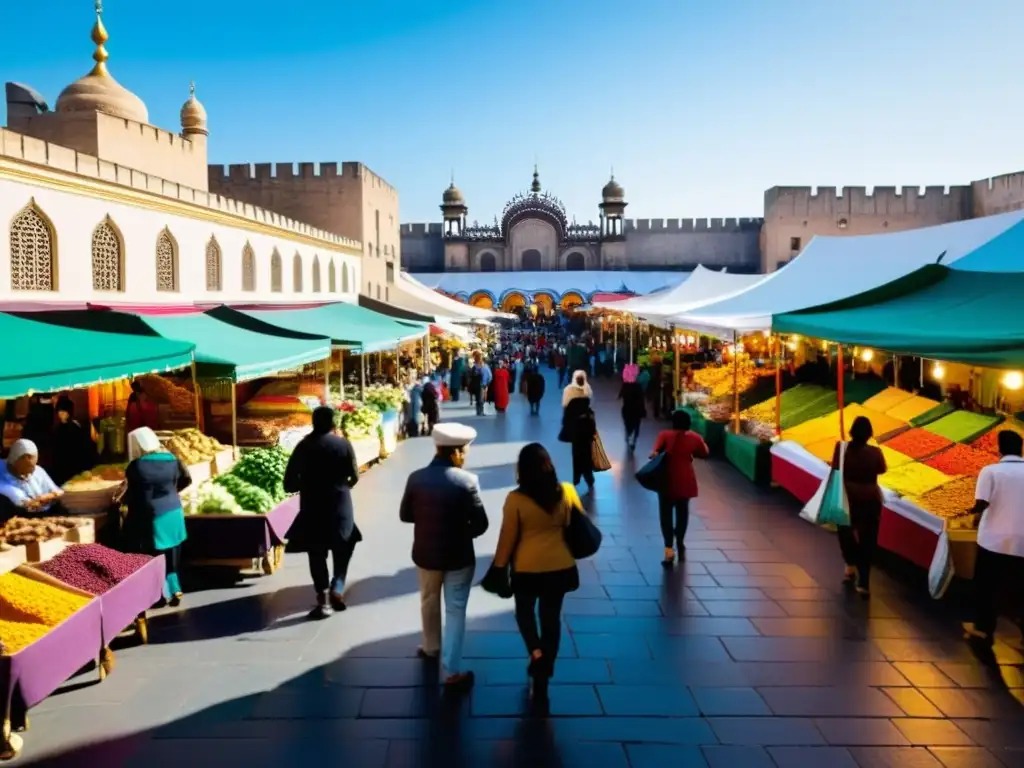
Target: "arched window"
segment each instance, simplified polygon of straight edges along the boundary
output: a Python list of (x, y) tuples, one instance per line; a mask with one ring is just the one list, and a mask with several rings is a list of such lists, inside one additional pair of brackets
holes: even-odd
[(486, 251), (481, 257), (480, 264), (480, 270), (483, 272), (492, 272), (496, 271), (496, 258), (494, 254)]
[(257, 281), (256, 276), (256, 261), (254, 252), (250, 244), (247, 242), (242, 251), (242, 290), (248, 292), (252, 292), (256, 290)]
[(334, 260), (330, 258), (328, 269), (328, 290), (331, 294), (337, 291), (337, 284)]
[(10, 226), (10, 246), (11, 286), (12, 290), (56, 291), (56, 260), (54, 231), (49, 221), (31, 199), (28, 206), (16, 215)]
[(303, 273), (301, 256), (296, 252), (293, 258), (293, 291), (299, 293), (303, 291)]
[(522, 254), (522, 262), (521, 269), (524, 271), (539, 271), (542, 269), (541, 262), (541, 254), (539, 250), (535, 249), (527, 249)]
[(350, 290), (349, 281), (349, 270), (347, 264), (343, 263), (342, 266), (342, 292), (347, 294)]
[(321, 272), (319, 258), (315, 253), (313, 263), (312, 286), (312, 290), (315, 294), (321, 292)]
[(271, 292), (279, 293), (283, 291), (283, 269), (282, 260), (280, 255), (276, 248), (272, 251), (271, 262)]
[(158, 237), (156, 249), (156, 290), (162, 292), (173, 292), (178, 290), (178, 251), (177, 244), (166, 226)]
[(577, 251), (569, 254), (566, 259), (566, 270), (575, 271), (581, 271), (585, 270), (585, 258), (583, 254)]
[(207, 244), (205, 254), (205, 263), (206, 287), (207, 291), (218, 291), (222, 290), (222, 265), (221, 250), (215, 238), (212, 235)]
[(111, 219), (107, 216), (94, 231), (92, 236), (91, 251), (92, 284), (95, 291), (125, 291), (124, 270), (124, 250), (121, 236)]

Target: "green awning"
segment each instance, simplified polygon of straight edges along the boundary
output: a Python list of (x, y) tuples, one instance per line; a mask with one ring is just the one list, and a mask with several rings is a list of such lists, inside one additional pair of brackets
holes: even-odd
[(224, 378), (238, 382), (293, 368), (328, 357), (330, 353), (330, 342), (326, 337), (302, 338), (270, 332), (260, 333), (219, 320), (207, 313), (193, 312), (182, 314), (141, 315), (108, 310), (78, 310), (44, 313), (44, 321), (52, 324), (137, 337), (163, 337), (193, 344), (198, 375), (207, 378)]
[(1024, 368), (1024, 314), (1019, 307), (1024, 292), (1024, 273), (992, 272), (972, 272), (931, 265), (879, 288), (835, 303), (773, 317), (772, 327), (776, 333), (797, 334), (838, 342), (872, 347), (888, 352), (997, 368)]
[[(309, 308), (289, 309), (229, 310), (256, 321), (303, 334), (320, 334), (330, 338), (334, 346), (344, 347), (364, 353), (391, 349), (408, 340), (423, 336), (429, 328), (423, 323), (395, 319), (352, 304), (334, 303)], [(221, 313), (217, 317), (228, 317), (227, 313)]]
[(78, 329), (32, 319), (27, 316), (0, 313), (0, 335), (4, 340), (5, 349), (0, 366), (0, 398), (11, 398), (35, 392), (51, 392), (82, 387), (97, 383), (150, 373), (160, 373), (189, 366), (192, 362), (194, 345), (188, 342), (161, 338), (157, 336), (132, 336)]

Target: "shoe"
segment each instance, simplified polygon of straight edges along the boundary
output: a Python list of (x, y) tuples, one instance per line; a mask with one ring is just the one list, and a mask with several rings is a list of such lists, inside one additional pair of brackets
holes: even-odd
[(670, 547), (666, 547), (664, 550), (664, 555), (663, 559), (662, 564), (667, 567), (671, 567), (674, 563), (676, 558), (676, 554), (675, 550)]
[(444, 682), (445, 691), (453, 693), (464, 693), (471, 689), (476, 678), (471, 670), (466, 672), (449, 675)]
[(329, 618), (333, 614), (333, 610), (328, 604), (319, 604), (307, 614), (307, 619), (317, 621)]
[(426, 661), (436, 661), (439, 657), (439, 652), (430, 652), (421, 647), (417, 647), (417, 658)]
[(175, 592), (167, 603), (171, 607), (177, 607), (181, 605), (184, 596), (182, 592)]
[(847, 585), (851, 585), (855, 584), (858, 575), (856, 567), (852, 566), (846, 566), (841, 584)]
[(330, 607), (336, 612), (342, 612), (346, 610), (347, 606), (342, 596), (336, 593), (331, 593), (329, 600)]

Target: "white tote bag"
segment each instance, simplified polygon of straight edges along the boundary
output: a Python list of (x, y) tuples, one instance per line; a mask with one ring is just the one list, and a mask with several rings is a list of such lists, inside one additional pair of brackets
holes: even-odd
[(931, 597), (937, 600), (942, 598), (948, 589), (955, 574), (948, 534), (944, 523), (943, 528), (939, 535), (936, 548), (928, 572), (928, 587)]
[[(847, 442), (840, 442), (839, 459), (839, 470), (834, 470), (830, 468), (828, 474), (821, 482), (816, 492), (803, 508), (799, 517), (813, 524), (818, 525), (818, 519), (829, 482), (835, 472), (842, 478), (844, 467)], [(845, 484), (843, 490), (845, 504)]]

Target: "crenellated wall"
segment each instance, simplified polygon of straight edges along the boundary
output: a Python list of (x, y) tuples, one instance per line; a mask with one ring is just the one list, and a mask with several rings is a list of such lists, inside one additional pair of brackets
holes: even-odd
[(975, 217), (991, 215), (1024, 208), (1024, 172), (1017, 172), (984, 179), (973, 182), (971, 186), (972, 194), (972, 212)]
[(390, 300), (390, 286), (398, 269), (400, 243), (398, 191), (360, 162), (287, 163), (289, 162), (208, 166), (209, 189), (215, 192), (280, 212), (342, 236), (360, 241), (363, 245), (363, 292), (371, 297), (386, 301)]
[(635, 231), (668, 232), (696, 232), (729, 233), (756, 231), (760, 229), (762, 218), (684, 218), (680, 219), (624, 219), (625, 232)]
[(401, 267), (411, 272), (436, 272), (445, 270), (445, 261), (442, 223), (437, 222), (426, 224), (402, 224), (400, 228)]

